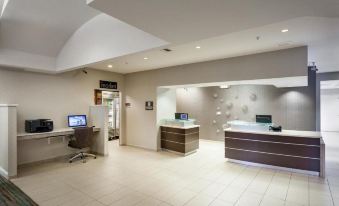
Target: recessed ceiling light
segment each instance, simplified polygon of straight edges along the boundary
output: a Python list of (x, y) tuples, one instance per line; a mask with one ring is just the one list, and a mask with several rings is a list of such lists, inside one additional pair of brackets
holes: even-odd
[(281, 32), (284, 33), (288, 32), (290, 30), (286, 29), (282, 29)]
[(231, 87), (228, 85), (221, 85), (220, 88), (223, 89), (229, 89)]
[(194, 47), (197, 49), (198, 49), (202, 48), (199, 46)]
[(113, 65), (110, 64), (106, 67), (110, 68), (113, 68)]
[(149, 58), (148, 57), (144, 57), (144, 60), (148, 60)]

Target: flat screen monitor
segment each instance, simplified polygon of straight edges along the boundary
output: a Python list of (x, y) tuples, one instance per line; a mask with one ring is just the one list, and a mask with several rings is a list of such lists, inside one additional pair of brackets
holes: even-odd
[(256, 115), (256, 122), (259, 123), (272, 123), (272, 115)]
[(188, 113), (175, 113), (175, 119), (184, 120), (188, 120)]
[(69, 115), (68, 118), (68, 126), (71, 127), (86, 127), (87, 125), (87, 120), (86, 115)]

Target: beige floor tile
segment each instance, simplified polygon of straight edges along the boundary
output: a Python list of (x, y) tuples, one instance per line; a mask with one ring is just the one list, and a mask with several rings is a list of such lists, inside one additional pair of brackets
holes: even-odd
[(244, 189), (241, 187), (230, 186), (226, 188), (217, 198), (234, 204), (236, 203), (243, 193), (245, 189)]
[(263, 195), (259, 195), (258, 193), (248, 192), (246, 192), (242, 194), (242, 195), (239, 199), (236, 204), (238, 206), (258, 206), (260, 203), (263, 197)]
[(137, 203), (135, 206), (157, 206), (163, 203), (164, 202), (162, 202), (159, 200), (158, 200), (154, 198), (148, 197), (144, 199)]
[(170, 205), (177, 206), (181, 206), (185, 204), (195, 197), (196, 195), (197, 194), (189, 190), (183, 189), (185, 190), (181, 190), (172, 197), (167, 201)]
[(196, 196), (192, 199), (186, 204), (184, 205), (187, 206), (206, 206), (210, 205), (210, 203), (216, 198), (214, 198), (210, 196), (204, 195), (200, 195), (200, 194)]
[(208, 206), (233, 206), (234, 204), (220, 199), (216, 199)]
[(202, 190), (200, 194), (207, 195), (211, 197), (215, 197), (214, 198), (218, 196), (222, 192), (226, 189), (226, 186), (221, 184), (215, 183), (213, 183), (203, 190)]
[(283, 171), (252, 167), (228, 162), (224, 157), (223, 142), (201, 141), (200, 148), (198, 152), (189, 156), (183, 157), (166, 152), (154, 152), (126, 146), (120, 147), (116, 145), (112, 147), (111, 155), (107, 157), (100, 157), (95, 160), (90, 160), (85, 164), (78, 162), (70, 164), (65, 161), (58, 161), (25, 168), (19, 170), (19, 177), (12, 181), (42, 206), (63, 205), (83, 205), (87, 206), (114, 205), (143, 205), (147, 206), (158, 205), (168, 206), (183, 205), (221, 205), (225, 206), (237, 204), (242, 205), (258, 205), (258, 201), (263, 205), (281, 206), (287, 198), (286, 205), (308, 205), (308, 201), (311, 206), (331, 205), (331, 194), (335, 203), (339, 206), (339, 163), (338, 158), (329, 156), (327, 166), (328, 175), (326, 179)]
[(268, 196), (264, 196), (264, 197), (261, 202), (260, 205), (261, 206), (283, 206), (285, 205), (285, 201), (282, 200), (278, 198)]

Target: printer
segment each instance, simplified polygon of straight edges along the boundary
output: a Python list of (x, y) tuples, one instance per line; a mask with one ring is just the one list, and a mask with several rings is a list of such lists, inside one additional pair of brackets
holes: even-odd
[(49, 119), (37, 119), (35, 120), (26, 120), (25, 123), (25, 131), (28, 133), (40, 133), (53, 131), (53, 121)]

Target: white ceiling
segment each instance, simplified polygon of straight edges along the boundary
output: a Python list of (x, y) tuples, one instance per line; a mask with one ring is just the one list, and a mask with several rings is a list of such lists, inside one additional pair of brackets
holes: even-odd
[(196, 84), (182, 85), (164, 86), (159, 88), (182, 88), (201, 87), (222, 86), (226, 86), (228, 87), (234, 85), (272, 85), (278, 88), (299, 87), (309, 86), (308, 85), (308, 77), (306, 76), (298, 76), (294, 77), (275, 78), (267, 79), (246, 80), (234, 81), (220, 82), (208, 83)]
[[(149, 69), (153, 69), (178, 65), (211, 60), (231, 57), (276, 50), (306, 45), (309, 45), (309, 62), (316, 62), (320, 72), (328, 71), (339, 70), (339, 58), (334, 58), (339, 52), (339, 18), (307, 17), (302, 17), (294, 19), (238, 32), (220, 36), (184, 44), (173, 44), (167, 47), (173, 51), (170, 53), (157, 49), (129, 55), (96, 64), (91, 65), (91, 67), (125, 73), (135, 72)], [(280, 32), (284, 28), (288, 28), (290, 32), (284, 33)], [(108, 63), (114, 66), (111, 69), (107, 68)], [(195, 48), (198, 44), (201, 48), (199, 49)], [(260, 35), (260, 40), (255, 39)], [(144, 60), (145, 56), (149, 60)]]
[(10, 0), (1, 19), (0, 30), (0, 48), (10, 49), (44, 56), (55, 57), (69, 38), (79, 27), (90, 19), (99, 14), (99, 12), (85, 4), (85, 0)]
[(339, 80), (329, 80), (327, 81), (321, 81), (320, 84), (321, 89), (338, 89), (339, 87)]
[(339, 0), (207, 0), (123, 0), (92, 0), (89, 5), (101, 11), (165, 40), (174, 44), (190, 42), (218, 36), (240, 31), (304, 16), (339, 17)]
[[(15, 67), (26, 67), (33, 70), (48, 72), (62, 72), (87, 66), (99, 69), (122, 73), (128, 73), (178, 65), (276, 50), (305, 45), (309, 46), (309, 61), (315, 61), (321, 72), (332, 71), (339, 71), (339, 0), (208, 0), (137, 0), (87, 0), (89, 7), (84, 0), (9, 0), (6, 10), (0, 20), (0, 65)], [(170, 54), (160, 50), (164, 48), (169, 48), (173, 50)], [(283, 28), (288, 28), (290, 32), (284, 33), (280, 32)], [(103, 16), (102, 12), (108, 14), (112, 19)], [(108, 68), (107, 64), (112, 64), (114, 68)], [(194, 49), (198, 44), (202, 49)], [(255, 38), (260, 35), (259, 41)], [(140, 42), (137, 46), (135, 41)]]

